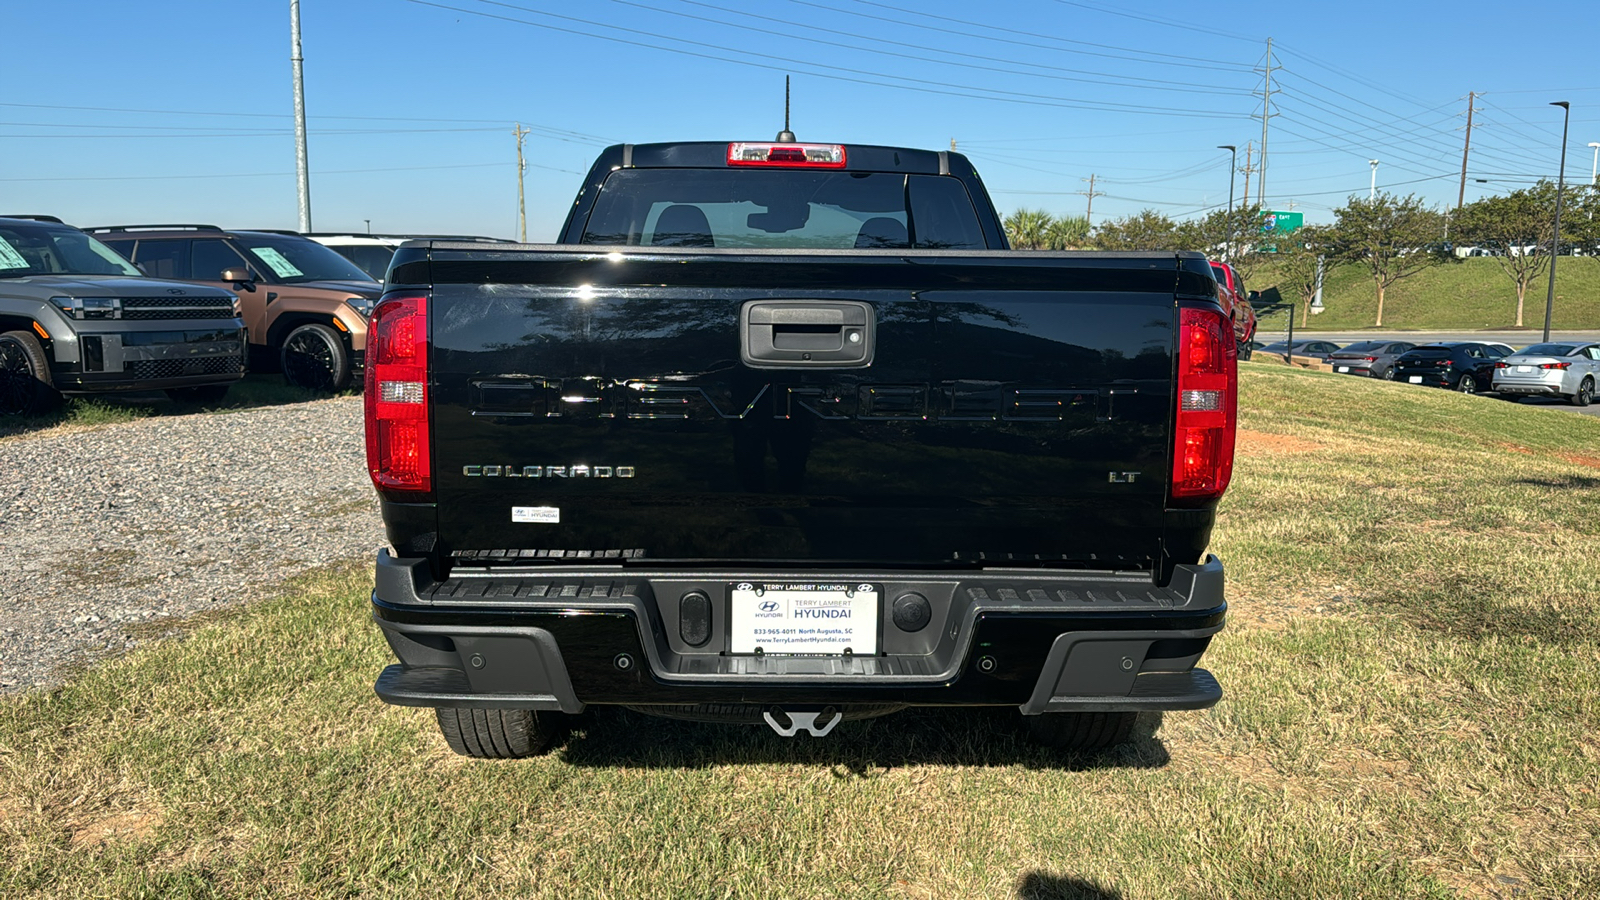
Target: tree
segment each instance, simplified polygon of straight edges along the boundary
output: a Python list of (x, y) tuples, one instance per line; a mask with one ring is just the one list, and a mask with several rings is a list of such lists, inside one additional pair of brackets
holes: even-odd
[(1078, 249), (1087, 245), (1090, 232), (1090, 224), (1086, 216), (1068, 216), (1055, 217), (1045, 230), (1045, 245), (1051, 250), (1061, 250)]
[(1052, 223), (1052, 217), (1045, 211), (1020, 208), (1002, 222), (1013, 249), (1037, 250), (1046, 247), (1046, 235)]
[(1316, 226), (1304, 226), (1288, 236), (1278, 240), (1275, 261), (1279, 288), (1299, 300), (1302, 305), (1301, 321), (1309, 319), (1311, 304), (1316, 295), (1319, 264), (1325, 251), (1324, 242), (1324, 229)]
[(1102, 250), (1156, 251), (1181, 249), (1177, 227), (1171, 219), (1151, 209), (1147, 209), (1136, 214), (1105, 222), (1095, 230), (1092, 240), (1093, 247)]
[(1522, 327), (1524, 323), (1524, 302), (1528, 286), (1545, 272), (1549, 265), (1556, 193), (1556, 185), (1542, 179), (1538, 184), (1503, 195), (1485, 197), (1462, 208), (1457, 217), (1456, 233), (1458, 242), (1478, 245), (1490, 251), (1504, 274), (1513, 281), (1516, 293), (1515, 326)]
[(1336, 221), (1327, 233), (1329, 249), (1334, 257), (1364, 265), (1371, 275), (1376, 288), (1377, 308), (1375, 326), (1383, 326), (1385, 291), (1397, 281), (1444, 262), (1449, 257), (1436, 243), (1441, 232), (1443, 217), (1412, 194), (1400, 199), (1385, 191), (1370, 200), (1352, 196), (1343, 207), (1335, 211)]
[(1262, 206), (1252, 205), (1234, 209), (1230, 214), (1226, 209), (1213, 211), (1201, 218), (1188, 220), (1177, 226), (1178, 246), (1182, 249), (1204, 252), (1211, 259), (1230, 262), (1243, 278), (1248, 282), (1256, 267), (1271, 257), (1260, 251), (1261, 238)]

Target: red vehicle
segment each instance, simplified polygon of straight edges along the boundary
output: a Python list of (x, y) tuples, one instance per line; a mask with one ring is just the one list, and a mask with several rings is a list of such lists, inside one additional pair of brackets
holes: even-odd
[(1226, 263), (1211, 261), (1210, 265), (1221, 292), (1223, 309), (1229, 312), (1232, 319), (1238, 348), (1238, 359), (1248, 360), (1252, 354), (1251, 346), (1256, 329), (1256, 315), (1244, 286), (1243, 279), (1232, 266)]

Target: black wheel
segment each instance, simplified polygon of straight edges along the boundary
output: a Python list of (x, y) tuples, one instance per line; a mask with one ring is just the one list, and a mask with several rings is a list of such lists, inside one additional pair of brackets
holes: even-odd
[(165, 392), (169, 398), (175, 402), (200, 404), (220, 402), (227, 395), (230, 384), (218, 384), (168, 389)]
[(1104, 713), (1049, 713), (1026, 717), (1031, 739), (1039, 744), (1056, 749), (1077, 751), (1098, 750), (1128, 742), (1138, 715), (1134, 712), (1108, 712)]
[(1253, 348), (1250, 342), (1247, 341), (1238, 345), (1238, 349), (1237, 358), (1242, 361), (1250, 360), (1253, 353)]
[(524, 758), (543, 754), (566, 727), (565, 714), (517, 709), (476, 709), (436, 708), (435, 713), (440, 730), (451, 749), (457, 754), (484, 759), (501, 759)]
[(1477, 393), (1477, 385), (1474, 377), (1469, 373), (1463, 373), (1458, 380), (1454, 389), (1461, 393), (1470, 395)]
[(1569, 401), (1572, 405), (1580, 407), (1586, 407), (1592, 402), (1594, 394), (1594, 383), (1591, 378), (1586, 377), (1581, 383), (1577, 392), (1570, 397)]
[(307, 324), (294, 329), (283, 342), (281, 353), (281, 366), (286, 381), (292, 385), (318, 391), (333, 392), (344, 390), (351, 381), (351, 368), (349, 355), (341, 338), (330, 327), (319, 324)]
[(0, 334), (0, 416), (26, 416), (37, 415), (53, 409), (61, 397), (54, 389), (47, 356), (35, 336), (27, 331), (13, 331)]
[(1394, 381), (1396, 377), (1393, 365), (1386, 367), (1379, 373), (1379, 377), (1385, 380)]

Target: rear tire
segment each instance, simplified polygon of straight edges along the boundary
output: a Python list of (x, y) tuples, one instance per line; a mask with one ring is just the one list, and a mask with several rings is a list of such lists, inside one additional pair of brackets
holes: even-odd
[(1458, 380), (1454, 389), (1463, 394), (1471, 395), (1477, 393), (1477, 386), (1475, 378), (1469, 373), (1463, 373)]
[(165, 393), (173, 402), (194, 404), (215, 403), (224, 399), (228, 392), (230, 385), (226, 384), (219, 384), (167, 389)]
[(1099, 713), (1049, 713), (1026, 717), (1030, 736), (1036, 743), (1059, 750), (1080, 751), (1098, 750), (1128, 742), (1138, 714), (1134, 712), (1103, 712)]
[(1392, 365), (1385, 368), (1379, 373), (1378, 377), (1384, 380), (1393, 381), (1396, 379), (1394, 368)]
[(435, 708), (436, 718), (441, 732), (450, 748), (457, 754), (482, 759), (506, 759), (525, 758), (543, 754), (566, 728), (565, 714), (521, 709), (491, 709)]
[(1253, 354), (1253, 348), (1250, 342), (1246, 341), (1238, 346), (1237, 359), (1242, 361), (1246, 361), (1250, 360)]
[(1573, 406), (1584, 407), (1589, 406), (1593, 399), (1595, 386), (1593, 380), (1587, 377), (1581, 382), (1577, 393), (1569, 397), (1569, 401)]
[(26, 331), (11, 331), (0, 335), (0, 416), (34, 416), (50, 411), (60, 402), (60, 395), (54, 388), (47, 355), (34, 335)]
[(299, 326), (285, 338), (280, 355), (281, 365), (285, 380), (291, 385), (321, 392), (340, 392), (350, 385), (352, 371), (350, 357), (343, 341), (334, 330), (325, 325), (312, 323)]

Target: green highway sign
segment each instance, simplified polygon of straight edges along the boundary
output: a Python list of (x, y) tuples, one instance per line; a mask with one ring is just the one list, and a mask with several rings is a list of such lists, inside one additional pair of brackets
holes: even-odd
[(1263, 214), (1262, 226), (1261, 230), (1263, 234), (1270, 234), (1274, 233), (1283, 234), (1291, 233), (1301, 228), (1304, 223), (1304, 213), (1295, 211), (1268, 211)]

